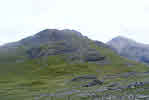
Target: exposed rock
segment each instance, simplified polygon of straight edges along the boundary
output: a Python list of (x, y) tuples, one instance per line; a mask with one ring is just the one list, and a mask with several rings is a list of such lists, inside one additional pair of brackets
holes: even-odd
[(98, 78), (94, 75), (85, 75), (83, 76), (79, 76), (72, 79), (72, 81), (84, 80), (85, 78), (85, 80), (88, 79), (92, 79), (93, 80)]
[(109, 87), (114, 87), (119, 86), (119, 83), (112, 83), (107, 86)]
[(103, 83), (103, 81), (97, 80), (93, 80), (93, 81), (88, 83), (88, 84), (81, 86), (84, 87), (91, 87), (97, 85), (102, 85)]
[(85, 61), (90, 62), (101, 61), (105, 60), (105, 57), (97, 56), (89, 56), (85, 58)]
[(35, 58), (39, 56), (39, 54), (38, 54), (41, 50), (41, 48), (31, 48), (31, 49), (27, 51), (27, 55), (28, 54), (30, 58)]
[(136, 83), (132, 83), (128, 85), (128, 88), (134, 88), (142, 86), (144, 86), (145, 83), (143, 82), (134, 82)]

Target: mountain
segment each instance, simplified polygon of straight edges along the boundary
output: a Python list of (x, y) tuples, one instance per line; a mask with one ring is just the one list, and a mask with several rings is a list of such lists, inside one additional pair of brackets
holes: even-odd
[[(62, 95), (68, 96), (74, 94), (75, 99), (82, 100), (78, 96), (79, 91), (85, 92), (90, 91), (103, 91), (109, 86), (114, 83), (118, 83), (120, 85), (115, 85), (116, 89), (120, 87), (125, 87), (131, 83), (136, 81), (136, 79), (141, 80), (139, 81), (148, 80), (148, 77), (144, 77), (144, 73), (148, 71), (148, 66), (134, 61), (132, 61), (120, 56), (107, 45), (99, 41), (92, 40), (87, 37), (82, 35), (80, 32), (73, 30), (66, 29), (64, 30), (51, 29), (47, 29), (39, 32), (32, 36), (28, 37), (16, 42), (6, 44), (0, 47), (0, 98), (3, 100), (11, 100), (9, 99), (18, 100), (44, 100), (49, 98), (49, 95), (51, 98), (56, 95), (60, 98), (56, 100), (65, 100)], [(141, 74), (141, 76), (136, 76)]]
[[(92, 61), (97, 61), (99, 62), (103, 60), (106, 60), (104, 56), (98, 51), (94, 48), (92, 46), (97, 44), (99, 46), (108, 47), (107, 45), (102, 43), (103, 42), (95, 41), (96, 42), (90, 40), (86, 37), (81, 34), (81, 33), (74, 30), (69, 30), (67, 29), (63, 30), (51, 29), (47, 29), (38, 33), (33, 36), (28, 37), (19, 41), (14, 43), (10, 43), (5, 45), (0, 48), (2, 55), (5, 53), (12, 53), (8, 56), (12, 55), (17, 56), (23, 56), (22, 53), (30, 58), (38, 58), (48, 56), (61, 55), (65, 55), (69, 60)], [(20, 51), (20, 55), (19, 53)], [(91, 45), (92, 44), (94, 45)], [(3, 58), (4, 60), (4, 57)]]
[(149, 45), (138, 43), (135, 41), (121, 36), (117, 36), (119, 37), (114, 38), (106, 44), (110, 45), (108, 46), (110, 46), (120, 54), (120, 55), (132, 60), (139, 61), (144, 63), (148, 63), (149, 65)]

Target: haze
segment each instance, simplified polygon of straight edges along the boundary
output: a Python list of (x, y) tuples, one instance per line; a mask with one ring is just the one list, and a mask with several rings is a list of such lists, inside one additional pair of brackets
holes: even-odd
[(149, 32), (149, 0), (0, 0), (0, 45), (5, 43), (19, 40), (23, 38), (34, 34), (44, 29), (50, 29), (54, 28), (59, 29), (74, 29), (81, 32), (82, 34), (87, 36), (92, 39), (101, 41), (106, 42), (115, 37), (120, 35), (131, 38), (139, 42), (145, 43), (149, 44), (148, 34)]

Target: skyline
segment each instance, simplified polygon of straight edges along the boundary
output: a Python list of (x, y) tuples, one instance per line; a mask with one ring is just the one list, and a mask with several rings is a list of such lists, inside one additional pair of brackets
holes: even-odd
[(124, 36), (132, 39), (138, 42), (149, 44), (148, 34), (149, 30), (149, 1), (147, 0), (27, 0), (23, 1), (17, 0), (9, 1), (11, 0), (7, 0), (3, 1), (0, 1), (0, 17), (1, 15), (0, 22), (0, 44), (2, 44), (17, 41), (21, 39), (34, 34), (42, 30), (47, 29), (72, 29), (76, 30), (80, 32), (84, 35), (94, 40), (98, 40), (104, 42), (106, 42), (117, 36)]

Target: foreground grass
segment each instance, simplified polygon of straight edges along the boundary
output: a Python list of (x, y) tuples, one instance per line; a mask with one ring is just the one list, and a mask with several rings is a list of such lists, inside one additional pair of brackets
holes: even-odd
[[(70, 89), (70, 91), (72, 87), (76, 87), (80, 85), (81, 84), (80, 82), (72, 83), (69, 81), (76, 76), (89, 74), (93, 74), (97, 76), (99, 80), (100, 79), (104, 79), (104, 76), (117, 74), (129, 72), (141, 72), (149, 70), (147, 69), (149, 68), (144, 65), (139, 65), (136, 63), (133, 67), (129, 67), (125, 65), (125, 63), (120, 61), (116, 63), (104, 65), (100, 65), (93, 63), (73, 63), (71, 64), (64, 61), (63, 57), (59, 56), (52, 56), (50, 57), (38, 59), (26, 60), (24, 62), (14, 63), (4, 63), (0, 65), (1, 68), (0, 73), (0, 98), (3, 100), (33, 100), (33, 96), (39, 95), (43, 93), (55, 93), (59, 90), (65, 88)], [(128, 81), (124, 84), (127, 84), (129, 80), (130, 82), (134, 81), (130, 78), (130, 79), (119, 77), (120, 78), (111, 79), (107, 79), (106, 78), (105, 83), (115, 82), (118, 81)], [(141, 78), (137, 77), (136, 78), (143, 80), (142, 76)], [(98, 88), (99, 87), (95, 87), (91, 89)], [(134, 80), (135, 82), (135, 78), (133, 78)]]
[[(79, 86), (83, 83), (79, 82), (75, 82), (75, 83), (70, 82), (71, 79), (77, 76), (81, 75), (92, 74), (97, 76), (99, 80), (104, 80), (106, 86), (108, 83), (115, 82), (119, 82), (124, 85), (126, 85), (137, 80), (141, 81), (142, 80), (148, 80), (148, 76), (141, 76), (143, 77), (138, 76), (130, 77), (127, 78), (121, 77), (104, 79), (105, 76), (118, 75), (123, 73), (132, 72), (145, 72), (149, 70), (149, 68), (146, 66), (133, 61), (130, 61), (121, 57), (111, 50), (110, 49), (101, 47), (94, 45), (92, 41), (91, 40), (90, 45), (92, 48), (96, 48), (102, 55), (106, 57), (106, 60), (110, 62), (109, 63), (104, 65), (105, 64), (98, 64), (94, 63), (66, 61), (65, 59), (66, 55), (53, 56), (37, 58), (38, 59), (28, 59), (26, 53), (25, 55), (25, 51), (24, 47), (22, 47), (16, 50), (10, 52), (9, 50), (4, 52), (5, 53), (0, 53), (0, 99), (3, 100), (33, 100), (34, 96), (39, 95), (43, 93), (55, 93), (60, 90), (63, 89), (71, 90), (74, 87), (83, 91), (84, 90), (94, 90), (101, 87), (97, 86), (89, 88), (79, 88)], [(126, 64), (131, 64), (132, 66), (131, 67)], [(143, 93), (147, 93), (149, 92), (145, 92)], [(65, 97), (64, 100), (66, 99)]]

